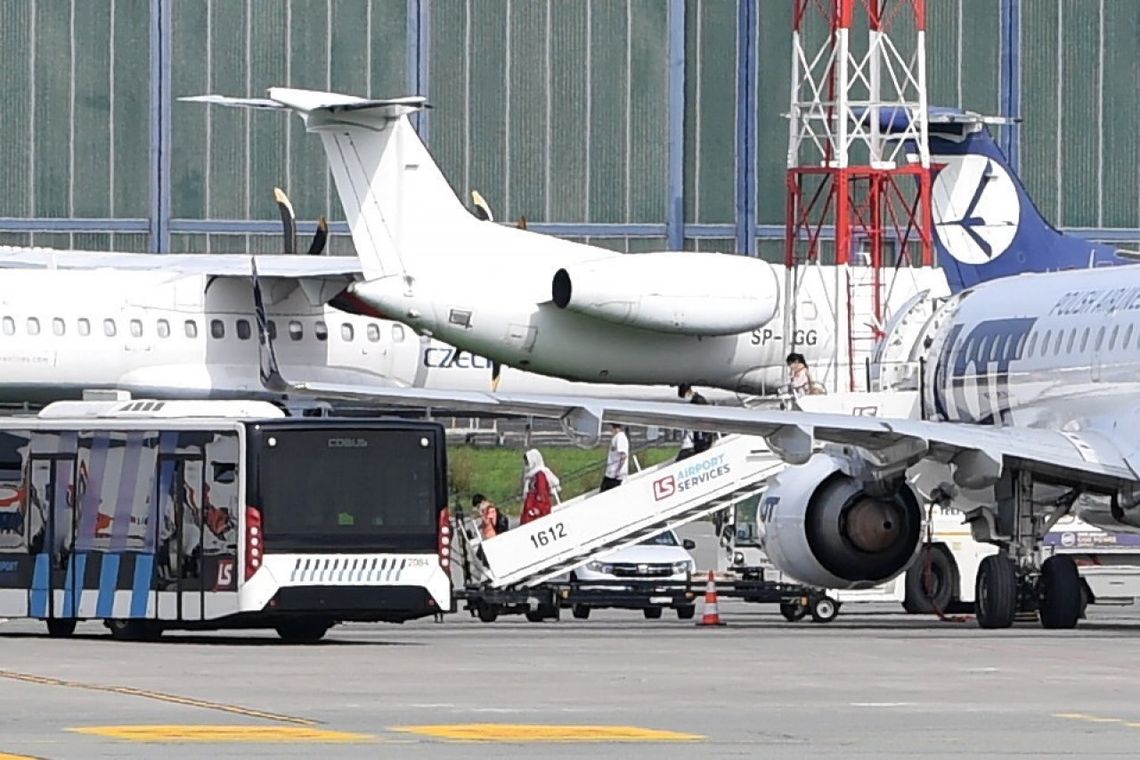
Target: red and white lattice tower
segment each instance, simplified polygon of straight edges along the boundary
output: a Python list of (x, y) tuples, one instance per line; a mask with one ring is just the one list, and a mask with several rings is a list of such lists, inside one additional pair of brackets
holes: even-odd
[(791, 107), (787, 163), (785, 336), (797, 336), (797, 327), (813, 320), (828, 326), (834, 317), (834, 356), (829, 367), (812, 367), (812, 374), (832, 391), (863, 389), (864, 365), (884, 322), (884, 295), (897, 268), (932, 264), (931, 176), (927, 131), (924, 0), (794, 0)]

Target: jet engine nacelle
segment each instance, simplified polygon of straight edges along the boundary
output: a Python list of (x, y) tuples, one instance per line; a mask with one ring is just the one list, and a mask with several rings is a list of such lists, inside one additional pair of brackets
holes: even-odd
[(777, 313), (781, 289), (779, 276), (770, 264), (757, 258), (713, 253), (679, 252), (659, 252), (643, 254), (629, 254), (573, 264), (556, 271), (552, 284), (552, 300), (558, 307), (617, 324), (686, 335), (727, 335), (750, 331), (767, 323)]
[(904, 481), (882, 493), (869, 493), (864, 484), (845, 473), (840, 459), (821, 452), (804, 465), (787, 467), (766, 490), (758, 516), (762, 526), (764, 551), (776, 567), (799, 582), (821, 588), (868, 588), (892, 579), (907, 568), (919, 548), (923, 521), (920, 501)]

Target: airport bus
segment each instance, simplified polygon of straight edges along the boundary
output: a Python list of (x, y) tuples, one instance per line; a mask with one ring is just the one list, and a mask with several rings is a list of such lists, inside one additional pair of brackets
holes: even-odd
[(151, 639), (167, 629), (274, 628), (285, 641), (316, 641), (335, 623), (350, 621), (403, 621), (452, 610), (444, 432), (439, 423), (402, 419), (372, 420), (290, 416), (268, 401), (57, 401), (36, 414), (0, 417), (0, 616), (43, 619), (51, 636), (69, 636), (81, 620), (103, 620), (115, 638)]

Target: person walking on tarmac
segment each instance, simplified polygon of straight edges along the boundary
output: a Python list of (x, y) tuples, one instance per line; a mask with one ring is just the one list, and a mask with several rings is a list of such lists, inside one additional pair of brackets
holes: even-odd
[[(701, 431), (685, 430), (682, 439), (682, 443), (676, 461), (681, 461), (706, 450), (711, 447), (713, 439), (711, 434)], [(707, 405), (708, 401), (688, 384), (681, 384), (678, 389), (678, 396), (683, 399), (688, 399), (689, 403), (701, 405)]]
[(598, 492), (603, 492), (621, 485), (629, 473), (629, 441), (622, 425), (615, 423), (611, 424), (612, 436), (608, 452), (605, 472)]
[(542, 454), (536, 449), (528, 449), (524, 455), (524, 501), (520, 524), (524, 524), (550, 513), (560, 487), (559, 479), (545, 464)]

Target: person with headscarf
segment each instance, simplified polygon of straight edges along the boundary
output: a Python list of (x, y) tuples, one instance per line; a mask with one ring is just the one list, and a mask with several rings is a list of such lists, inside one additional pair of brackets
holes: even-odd
[(540, 452), (535, 449), (528, 449), (524, 455), (524, 501), (520, 523), (524, 524), (550, 513), (560, 485), (559, 479), (546, 465)]

